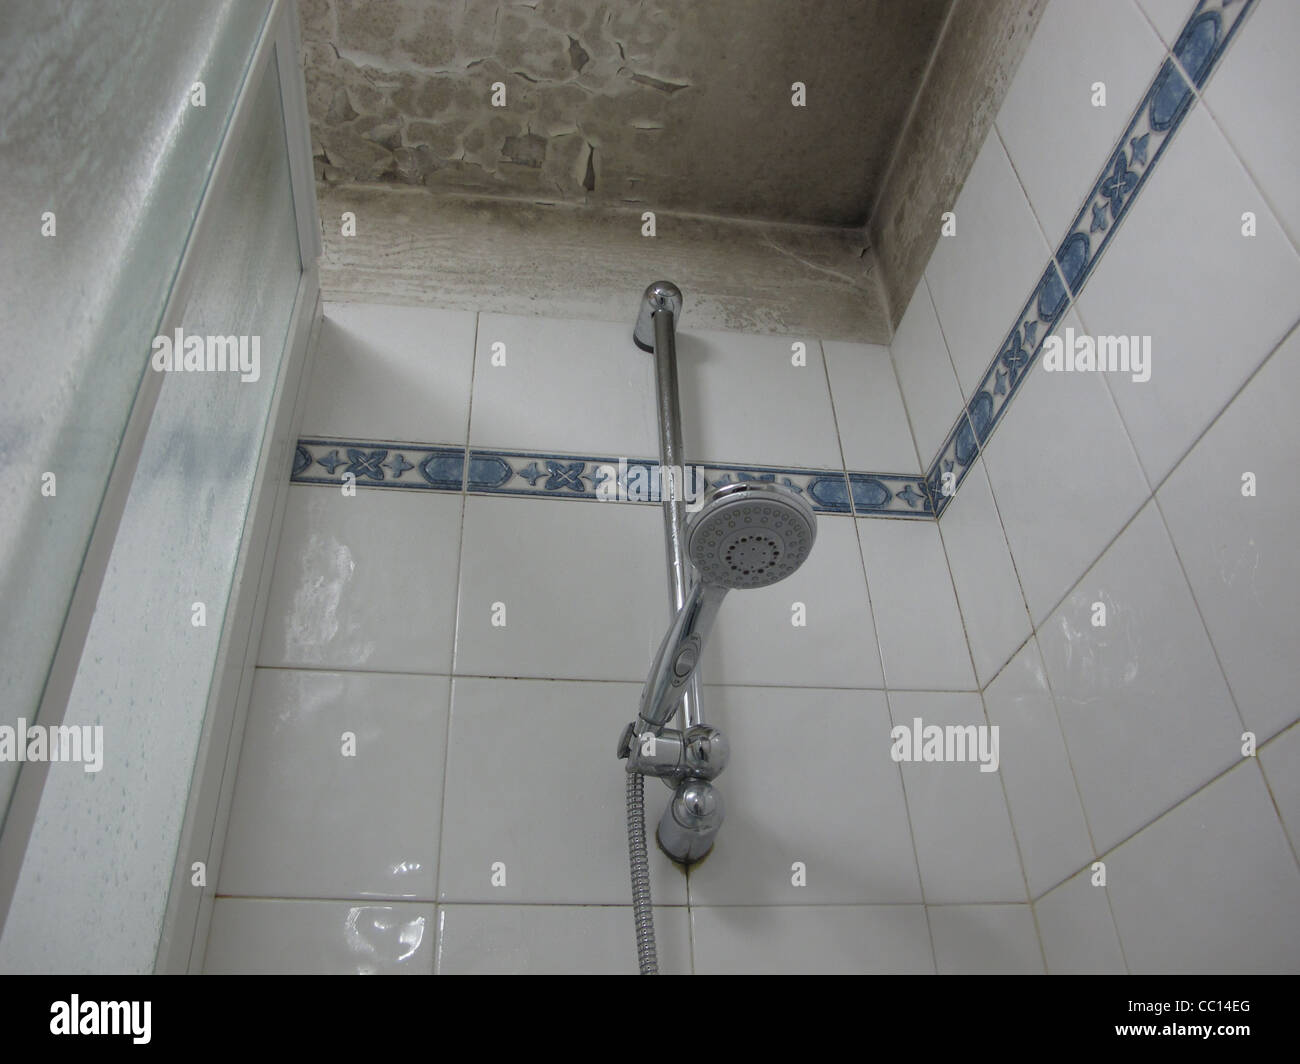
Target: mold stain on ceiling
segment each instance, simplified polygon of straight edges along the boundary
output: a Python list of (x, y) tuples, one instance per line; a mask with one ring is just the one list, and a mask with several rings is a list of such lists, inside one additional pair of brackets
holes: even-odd
[[(317, 178), (328, 184), (397, 184), (547, 203), (631, 207), (836, 227), (864, 226), (952, 0), (325, 0), (298, 0)], [(806, 85), (806, 107), (792, 106), (792, 83)], [(505, 86), (505, 106), (493, 106), (494, 84)]]

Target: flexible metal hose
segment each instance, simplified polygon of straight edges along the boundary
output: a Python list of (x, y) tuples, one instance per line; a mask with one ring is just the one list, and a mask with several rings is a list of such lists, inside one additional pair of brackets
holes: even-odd
[(627, 824), (634, 920), (636, 926), (637, 948), (639, 968), (642, 975), (658, 975), (646, 836), (644, 801), (644, 776), (639, 773), (628, 773), (626, 790)]

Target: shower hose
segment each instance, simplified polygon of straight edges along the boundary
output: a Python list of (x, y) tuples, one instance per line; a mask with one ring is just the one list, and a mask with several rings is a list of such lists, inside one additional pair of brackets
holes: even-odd
[(634, 918), (636, 927), (637, 949), (640, 975), (658, 975), (648, 859), (644, 802), (644, 775), (633, 772), (627, 774), (626, 797), (628, 838)]

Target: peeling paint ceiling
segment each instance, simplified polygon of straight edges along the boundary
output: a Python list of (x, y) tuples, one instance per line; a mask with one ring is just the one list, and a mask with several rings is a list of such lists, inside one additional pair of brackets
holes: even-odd
[[(469, 0), (298, 0), (317, 178), (333, 186), (353, 182), (423, 186), (435, 192), (471, 192), (547, 202), (647, 208), (839, 227), (864, 225), (952, 0)], [(792, 83), (806, 85), (806, 107), (792, 105)], [(505, 106), (493, 106), (494, 85), (504, 85)]]

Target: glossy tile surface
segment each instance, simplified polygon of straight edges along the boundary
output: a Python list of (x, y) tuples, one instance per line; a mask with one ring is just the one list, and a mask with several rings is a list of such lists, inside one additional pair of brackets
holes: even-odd
[[(569, 321), (484, 313), (479, 315), (469, 439), (473, 446), (639, 456), (657, 455), (653, 357), (636, 348), (631, 337), (633, 317), (624, 322)], [(629, 301), (630, 313), (637, 306), (635, 297)]]
[[(1193, 792), (1240, 758), (1240, 721), (1156, 507), (1149, 503), (1041, 629), (1038, 639), (1093, 836), (1099, 851), (1106, 851)], [(1105, 607), (1106, 625), (1094, 625), (1098, 602)]]
[[(443, 819), (439, 883), (441, 902), (627, 905), (629, 900), (624, 770), (613, 753), (621, 728), (636, 716), (640, 684), (470, 679), (454, 680)], [(650, 849), (652, 896), (658, 904), (685, 904), (686, 879), (653, 844)], [(647, 818), (653, 830), (668, 791), (660, 782), (647, 780)]]
[(435, 907), (431, 904), (396, 902), (387, 904), (302, 900), (218, 898), (215, 903), (204, 969), (205, 974), (296, 974), (309, 975), (433, 974), (435, 950)]
[[(1293, 332), (1162, 486), (1156, 497), (1237, 705), (1247, 726), (1263, 740), (1300, 717), (1300, 703), (1294, 695), (1300, 684), (1300, 660), (1294, 652), (1296, 630), (1300, 628), (1300, 557), (1296, 550), (1295, 522), (1300, 513), (1300, 488), (1294, 476), (1291, 456), (1300, 437), (1293, 411), (1293, 397), (1300, 393), (1300, 332)], [(1246, 474), (1252, 474), (1254, 495), (1247, 495)]]
[[(631, 906), (497, 905), (440, 905), (438, 912), (437, 973), (453, 975), (521, 974), (536, 975), (638, 975), (635, 926)], [(686, 908), (656, 906), (653, 913), (659, 974), (674, 975), (690, 974), (690, 935)]]
[(460, 674), (644, 681), (668, 620), (662, 517), (657, 508), (617, 502), (584, 502), (565, 505), (539, 503), (529, 500), (471, 497), (466, 500), (455, 671)]
[(927, 908), (939, 974), (989, 975), (994, 974), (1041, 974), (1044, 969), (1031, 907), (1026, 905), (932, 905)]
[(1255, 761), (1247, 759), (1108, 856), (1108, 889), (1128, 965), (1134, 973), (1221, 973), (1252, 972), (1292, 973), (1300, 969), (1300, 874)]
[(826, 341), (822, 344), (845, 466), (851, 470), (920, 470), (920, 463), (911, 440), (907, 417), (889, 348), (884, 346)]
[(1030, 634), (1031, 624), (1012, 557), (982, 462), (977, 462), (959, 493), (946, 510), (940, 529), (979, 685), (986, 685)]
[(933, 972), (933, 959), (922, 905), (873, 905), (817, 907), (692, 907), (696, 973), (701, 974), (925, 974)]
[[(812, 553), (798, 570), (780, 582), (765, 588), (737, 590), (728, 594), (706, 648), (702, 667), (704, 682), (829, 687), (884, 688), (871, 608), (853, 521), (830, 517), (820, 519)], [(665, 627), (670, 616), (665, 591), (662, 616)]]
[[(259, 656), (260, 665), (447, 674), (449, 670), (455, 618), (456, 559), (459, 553), (461, 498), (454, 495), (357, 490), (351, 498), (332, 488), (290, 486)], [(429, 557), (440, 559), (439, 564), (426, 564)]]
[(1034, 907), (1049, 974), (1125, 974), (1126, 968), (1118, 936), (1107, 898), (1105, 886), (1093, 884), (1094, 872), (1088, 867), (1038, 900)]
[(886, 684), (891, 689), (906, 688), (972, 690), (977, 686), (939, 530), (932, 523), (922, 525), (885, 520), (857, 520), (857, 524), (883, 662)]
[[(954, 762), (913, 760), (900, 763), (926, 904), (1026, 901), (1026, 889), (1011, 823), (998, 772), (984, 772), (976, 761)], [(889, 692), (889, 703), (894, 725), (912, 729), (918, 717), (924, 726), (979, 726), (987, 724), (979, 695), (938, 692)]]
[[(705, 686), (703, 695), (707, 720), (726, 734), (731, 748), (731, 763), (717, 783), (727, 807), (726, 823), (713, 852), (690, 872), (691, 905), (798, 905), (921, 901), (899, 768), (890, 759), (890, 722), (883, 692)], [(647, 780), (647, 794), (657, 796), (662, 787)]]
[(218, 887), (221, 894), (260, 897), (434, 899), (449, 692), (447, 678), (387, 674), (259, 669), (255, 676)]
[(964, 398), (971, 399), (1006, 334), (1008, 309), (1020, 305), (1038, 283), (1050, 251), (1004, 149), (996, 128), (991, 128), (954, 205), (955, 233), (940, 238), (925, 274)]
[(476, 314), (427, 308), (327, 302), (324, 306), (301, 428), (304, 435), (336, 435), (409, 441), (432, 440), (463, 445), (467, 435)]
[(827, 468), (842, 463), (820, 344), (817, 337), (768, 337), (716, 331), (695, 331), (685, 325), (676, 339), (684, 453), (691, 462), (742, 461), (760, 464)]

